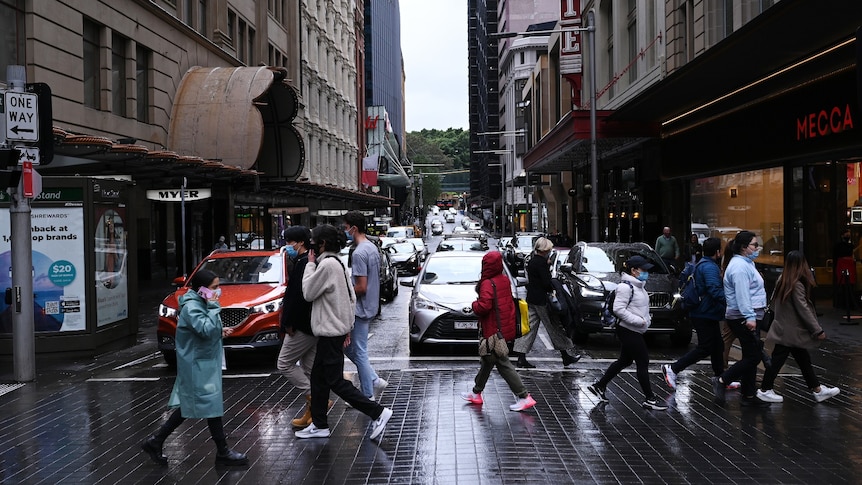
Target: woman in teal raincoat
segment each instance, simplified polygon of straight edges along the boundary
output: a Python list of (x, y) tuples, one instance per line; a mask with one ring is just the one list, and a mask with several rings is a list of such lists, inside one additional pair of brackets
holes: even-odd
[(222, 370), (223, 355), (222, 338), (231, 334), (233, 328), (223, 328), (218, 300), (221, 293), (219, 279), (213, 272), (204, 269), (195, 273), (191, 280), (191, 289), (179, 298), (180, 312), (177, 325), (176, 340), (177, 376), (168, 405), (175, 410), (166, 422), (142, 444), (142, 448), (157, 464), (166, 465), (167, 460), (162, 451), (164, 440), (187, 418), (206, 418), (210, 432), (217, 447), (215, 463), (225, 465), (244, 465), (248, 463), (247, 455), (231, 450), (227, 445), (222, 420), (223, 413)]

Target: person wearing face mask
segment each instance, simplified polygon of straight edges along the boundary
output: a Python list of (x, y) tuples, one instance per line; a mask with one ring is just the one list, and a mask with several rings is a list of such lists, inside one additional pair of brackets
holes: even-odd
[(352, 239), (354, 248), (350, 259), (351, 277), (356, 297), (354, 326), (350, 334), (350, 343), (344, 350), (344, 354), (356, 365), (362, 393), (368, 398), (374, 400), (374, 391), (381, 391), (388, 385), (387, 381), (379, 376), (370, 364), (367, 351), (369, 327), (371, 322), (379, 313), (380, 301), (380, 257), (377, 246), (366, 237), (366, 218), (360, 211), (350, 211), (343, 216), (343, 230), (348, 239)]
[(665, 410), (668, 406), (657, 399), (652, 390), (648, 372), (649, 356), (644, 334), (651, 323), (651, 316), (649, 310), (649, 296), (645, 288), (645, 284), (649, 277), (649, 270), (655, 266), (641, 255), (632, 255), (625, 263), (625, 270), (621, 274), (621, 280), (616, 289), (613, 308), (613, 312), (619, 319), (616, 329), (621, 348), (618, 359), (610, 365), (601, 378), (586, 389), (604, 402), (608, 402), (606, 395), (606, 387), (616, 375), (634, 362), (636, 366), (636, 375), (644, 395), (643, 408), (655, 410)]
[(719, 376), (712, 378), (713, 390), (717, 402), (723, 404), (725, 400), (726, 384), (739, 379), (741, 385), (740, 390), (742, 394), (741, 407), (766, 407), (770, 405), (756, 396), (756, 378), (757, 366), (763, 357), (761, 343), (757, 333), (757, 321), (762, 320), (767, 304), (767, 297), (762, 277), (755, 267), (754, 260), (760, 255), (760, 247), (755, 234), (749, 231), (740, 231), (730, 244), (728, 249), (733, 255), (725, 271), (723, 283), (726, 302), (725, 319), (728, 326), (739, 341), (743, 357)]
[(305, 226), (290, 226), (284, 232), (285, 252), (292, 263), (282, 304), (281, 328), (285, 335), (277, 361), (277, 368), (289, 381), (293, 385), (305, 395), (306, 405), (302, 416), (292, 420), (291, 424), (298, 428), (305, 428), (312, 422), (310, 406), (311, 398), (310, 375), (316, 352), (317, 339), (311, 329), (311, 318), (312, 304), (303, 298), (302, 289), (302, 277), (308, 261), (308, 248), (311, 237), (311, 231)]
[(218, 300), (221, 293), (219, 277), (211, 271), (202, 268), (192, 276), (188, 291), (179, 297), (180, 311), (177, 324), (176, 341), (177, 375), (168, 405), (175, 410), (163, 425), (142, 443), (142, 448), (156, 464), (167, 465), (168, 461), (163, 452), (163, 442), (186, 418), (206, 418), (211, 435), (216, 444), (217, 450), (215, 465), (239, 466), (248, 464), (247, 456), (228, 447), (222, 421), (223, 409), (222, 377), (223, 349), (222, 338), (231, 335), (233, 328), (223, 327)]

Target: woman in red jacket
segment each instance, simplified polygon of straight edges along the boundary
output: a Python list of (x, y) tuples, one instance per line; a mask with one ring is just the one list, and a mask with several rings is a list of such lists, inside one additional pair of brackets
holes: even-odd
[[(484, 337), (489, 338), (498, 331), (497, 326), (499, 320), (500, 331), (509, 345), (515, 339), (516, 329), (515, 304), (511, 294), (509, 278), (503, 273), (502, 253), (492, 250), (483, 257), (481, 278), (477, 286), (478, 299), (472, 303), (472, 309), (479, 318), (479, 327)], [(523, 411), (534, 406), (536, 402), (527, 391), (521, 379), (508, 357), (501, 358), (490, 353), (480, 357), (481, 367), (475, 379), (475, 384), (471, 392), (462, 393), (461, 397), (470, 403), (482, 405), (483, 401), (481, 394), (495, 365), (513, 393), (520, 399), (508, 407), (513, 411)]]

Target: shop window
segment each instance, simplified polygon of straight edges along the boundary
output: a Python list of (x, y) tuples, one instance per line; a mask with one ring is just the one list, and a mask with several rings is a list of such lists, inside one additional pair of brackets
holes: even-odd
[(709, 236), (721, 238), (725, 246), (740, 230), (754, 231), (763, 249), (757, 263), (772, 266), (783, 266), (783, 256), (785, 251), (784, 176), (782, 167), (750, 171), (696, 179), (691, 182), (691, 217), (692, 227), (699, 229), (691, 231), (700, 234), (704, 225), (709, 231)]
[(5, 42), (0, 45), (0, 81), (6, 81), (6, 68), (10, 65), (21, 65), (24, 61), (24, 28), (23, 21), (24, 17), (23, 10), (23, 0), (14, 1), (0, 0), (0, 32), (4, 33)]

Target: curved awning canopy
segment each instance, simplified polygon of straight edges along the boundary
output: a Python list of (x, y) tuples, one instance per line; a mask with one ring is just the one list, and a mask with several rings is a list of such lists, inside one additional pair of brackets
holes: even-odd
[(243, 169), (255, 169), (263, 177), (294, 181), (302, 171), (305, 153), (301, 135), (292, 122), (298, 112), (299, 102), (297, 91), (285, 80), (285, 69), (270, 67), (195, 67), (186, 72), (179, 86), (173, 105), (168, 136), (168, 149), (183, 155), (193, 155)]

